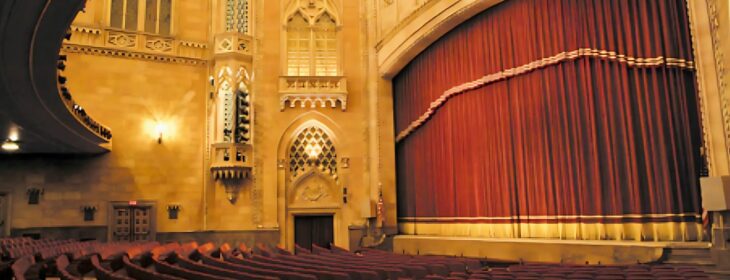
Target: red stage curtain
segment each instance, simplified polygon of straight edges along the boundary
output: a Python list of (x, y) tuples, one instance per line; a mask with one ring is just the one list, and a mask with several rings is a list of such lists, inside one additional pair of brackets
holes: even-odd
[[(700, 212), (699, 189), (699, 168), (701, 139), (688, 19), (685, 1), (563, 0), (510, 0), (490, 9), (462, 24), (421, 53), (394, 80), (396, 134), (404, 131), (449, 89), (491, 74), (578, 49), (590, 49), (603, 55), (580, 56), (496, 81), (451, 97), (424, 122), (397, 143), (398, 213), (401, 221), (421, 221), (489, 223), (520, 223), (529, 216), (543, 217), (529, 219), (530, 223), (572, 222), (599, 223), (694, 222)], [(689, 61), (690, 65), (678, 66), (673, 58)], [(654, 58), (658, 60), (634, 60), (625, 58)]]

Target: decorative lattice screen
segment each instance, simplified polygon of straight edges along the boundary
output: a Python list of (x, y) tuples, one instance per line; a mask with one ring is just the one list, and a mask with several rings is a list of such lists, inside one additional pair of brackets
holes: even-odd
[(225, 24), (226, 22), (226, 31), (230, 32), (235, 31), (239, 33), (248, 33), (249, 25), (249, 0), (227, 0), (226, 5)]
[(321, 128), (314, 126), (305, 129), (297, 135), (289, 149), (289, 166), (292, 179), (300, 175), (311, 166), (316, 166), (321, 172), (332, 176), (336, 181), (337, 177), (337, 156), (335, 147), (329, 135)]

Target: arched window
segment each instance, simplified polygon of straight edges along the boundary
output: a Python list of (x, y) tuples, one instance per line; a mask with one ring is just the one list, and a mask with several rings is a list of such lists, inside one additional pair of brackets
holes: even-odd
[(171, 16), (172, 0), (146, 0), (145, 32), (163, 35), (170, 35), (171, 31)]
[(287, 27), (287, 76), (336, 76), (339, 74), (338, 67), (338, 52), (337, 25), (335, 19), (328, 12), (323, 13), (312, 21), (298, 12), (288, 20)]
[(294, 17), (291, 18), (287, 27), (287, 45), (288, 75), (291, 76), (309, 76), (310, 74), (311, 56), (310, 31), (309, 25), (305, 18), (298, 12)]
[(315, 75), (320, 76), (333, 76), (337, 75), (337, 43), (336, 22), (326, 13), (317, 19), (313, 29), (312, 35), (314, 39), (314, 65)]
[[(172, 23), (172, 0), (111, 0), (110, 23), (110, 27), (131, 31), (144, 31), (148, 33), (163, 35), (170, 35)], [(143, 29), (140, 29), (138, 20), (140, 16), (143, 17)]]
[(116, 28), (133, 31), (136, 31), (137, 29), (138, 6), (139, 2), (138, 0), (111, 0), (110, 26)]

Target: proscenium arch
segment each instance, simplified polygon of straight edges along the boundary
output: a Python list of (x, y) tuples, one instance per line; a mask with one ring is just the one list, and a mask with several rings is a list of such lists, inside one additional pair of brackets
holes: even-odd
[(407, 17), (393, 29), (380, 39), (377, 46), (377, 56), (378, 70), (381, 76), (386, 79), (391, 79), (396, 75), (421, 52), (444, 35), (467, 20), (481, 12), (505, 0), (460, 1), (450, 0), (433, 0), (426, 3), (423, 9), (419, 9), (411, 15)]

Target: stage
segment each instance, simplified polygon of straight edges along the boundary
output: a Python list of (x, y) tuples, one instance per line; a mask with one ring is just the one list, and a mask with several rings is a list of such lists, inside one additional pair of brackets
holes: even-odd
[(574, 264), (583, 264), (587, 262), (591, 264), (625, 264), (646, 263), (659, 260), (663, 256), (665, 249), (706, 249), (710, 247), (710, 242), (644, 242), (632, 241), (582, 240), (491, 238), (454, 237), (413, 235), (399, 235), (394, 238), (393, 249), (395, 253), (415, 255), (443, 255), (462, 256), (480, 258), (497, 261), (569, 263)]

